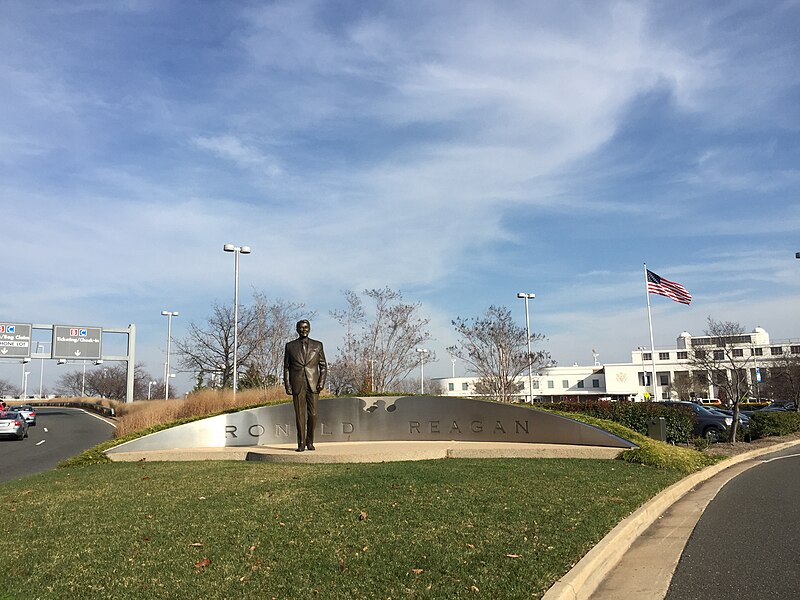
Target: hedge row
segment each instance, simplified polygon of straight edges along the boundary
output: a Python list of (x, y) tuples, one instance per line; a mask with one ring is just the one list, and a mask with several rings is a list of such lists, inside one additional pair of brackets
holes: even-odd
[(800, 412), (790, 411), (771, 411), (767, 412), (755, 412), (750, 415), (751, 421), (751, 428), (750, 433), (753, 438), (760, 438), (772, 436), (779, 436), (786, 435), (800, 431)]
[(541, 407), (569, 413), (579, 413), (619, 423), (643, 435), (648, 436), (648, 423), (653, 419), (661, 417), (665, 418), (667, 433), (667, 441), (675, 443), (687, 443), (693, 438), (694, 418), (693, 411), (689, 408), (677, 406), (664, 406), (657, 403), (639, 402), (586, 400), (579, 402), (564, 402), (544, 405)]

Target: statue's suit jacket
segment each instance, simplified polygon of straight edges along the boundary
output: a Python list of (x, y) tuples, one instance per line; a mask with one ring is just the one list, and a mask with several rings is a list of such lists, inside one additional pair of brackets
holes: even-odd
[(285, 347), (284, 364), (284, 381), (288, 391), (296, 396), (309, 388), (314, 394), (324, 385), (327, 374), (327, 364), (324, 353), (323, 344), (319, 341), (308, 338), (308, 347), (305, 357), (303, 353), (302, 342), (300, 338), (287, 343)]

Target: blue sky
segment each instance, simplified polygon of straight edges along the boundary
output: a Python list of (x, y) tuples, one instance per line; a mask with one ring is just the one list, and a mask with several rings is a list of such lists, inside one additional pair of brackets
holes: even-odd
[[(313, 332), (334, 356), (343, 334), (328, 313), (343, 306), (341, 290), (391, 286), (429, 317), (439, 359), (425, 374), (448, 375), (452, 367), (444, 348), (454, 341), (451, 319), (479, 316), (490, 304), (510, 306), (524, 325), (524, 307), (516, 292), (535, 292), (530, 321), (560, 364), (590, 363), (594, 347), (603, 363), (629, 360), (631, 349), (649, 342), (642, 264), (686, 286), (695, 298), (690, 307), (652, 296), (656, 345), (669, 345), (683, 329), (700, 335), (707, 316), (765, 327), (774, 339), (800, 338), (800, 263), (793, 256), (800, 248), (800, 46), (799, 2), (356, 2), (184, 2), (161, 0), (32, 2), (6, 0), (0, 25), (0, 203), (6, 235), (0, 321), (138, 327), (137, 355), (154, 375), (160, 374), (166, 346), (166, 310), (178, 310), (172, 333), (180, 338), (189, 322), (203, 322), (213, 301), (232, 302), (233, 258), (221, 250), (224, 243), (252, 246), (240, 264), (240, 297), (246, 303), (253, 288), (271, 297), (303, 302), (317, 314)], [(19, 364), (0, 366), (0, 377), (19, 381)]]

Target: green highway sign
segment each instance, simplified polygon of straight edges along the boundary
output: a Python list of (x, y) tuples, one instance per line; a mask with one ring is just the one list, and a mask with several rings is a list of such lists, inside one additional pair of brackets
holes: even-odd
[(4, 323), (0, 322), (0, 358), (29, 358), (31, 354), (31, 336), (32, 324), (8, 323)]

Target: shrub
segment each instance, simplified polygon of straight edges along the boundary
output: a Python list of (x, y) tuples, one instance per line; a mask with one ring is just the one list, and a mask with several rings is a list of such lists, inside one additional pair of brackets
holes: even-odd
[(692, 473), (721, 460), (721, 457), (704, 454), (693, 449), (676, 446), (650, 438), (616, 422), (604, 420), (574, 411), (568, 413), (556, 411), (563, 415), (595, 426), (634, 443), (639, 447), (622, 451), (618, 458), (629, 463), (645, 465), (665, 469), (674, 469), (686, 474)]
[(694, 417), (692, 411), (684, 407), (676, 406), (666, 406), (651, 402), (629, 402), (625, 401), (613, 402), (608, 401), (586, 400), (588, 401), (559, 403), (541, 407), (571, 413), (579, 413), (619, 423), (645, 436), (648, 434), (648, 422), (653, 419), (661, 417), (666, 418), (667, 440), (674, 443), (687, 443), (691, 440), (694, 424)]
[(753, 439), (772, 436), (781, 436), (800, 431), (800, 413), (794, 412), (766, 411), (768, 412), (755, 412), (751, 414), (751, 420), (750, 433)]

